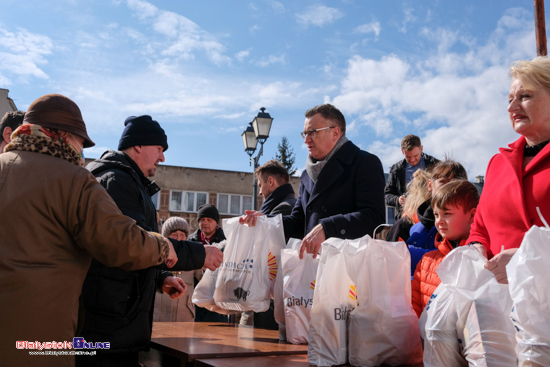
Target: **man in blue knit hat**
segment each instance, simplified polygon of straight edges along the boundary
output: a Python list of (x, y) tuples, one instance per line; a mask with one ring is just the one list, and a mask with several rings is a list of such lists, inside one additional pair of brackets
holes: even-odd
[[(130, 366), (134, 367), (138, 365), (138, 351), (147, 349), (151, 336), (154, 299), (156, 290), (169, 294), (172, 299), (180, 297), (185, 291), (185, 283), (177, 277), (172, 277), (167, 268), (162, 266), (136, 271), (124, 271), (118, 268), (109, 268), (94, 260), (85, 279), (82, 292), (85, 314), (83, 330), (78, 337), (82, 337), (88, 342), (110, 342), (110, 350), (98, 350), (97, 356), (77, 356), (76, 366)], [(149, 178), (154, 176), (159, 163), (164, 161), (164, 152), (168, 149), (167, 136), (157, 121), (147, 115), (127, 117), (125, 127), (119, 142), (118, 151), (108, 150), (97, 160), (89, 164), (86, 168), (91, 171), (115, 201), (122, 213), (136, 220), (137, 224), (146, 230), (158, 232), (157, 213), (151, 197), (161, 189)], [(215, 246), (204, 246), (198, 242), (179, 241), (171, 240), (178, 255), (178, 262), (171, 270), (187, 271), (204, 268), (214, 270), (220, 266), (224, 256)], [(113, 246), (117, 245), (113, 238)]]

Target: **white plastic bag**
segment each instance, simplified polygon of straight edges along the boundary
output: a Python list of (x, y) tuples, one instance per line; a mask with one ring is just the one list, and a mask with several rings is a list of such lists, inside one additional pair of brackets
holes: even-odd
[(550, 229), (542, 227), (533, 226), (525, 235), (520, 247), (511, 259), (506, 268), (509, 285), (509, 291), (513, 301), (513, 306), (511, 317), (517, 332), (518, 341), (517, 350), (518, 366), (550, 366), (550, 286), (550, 271), (550, 259), (549, 255), (550, 245)]
[[(235, 312), (223, 309), (216, 305), (213, 298), (216, 286), (216, 281), (218, 276), (219, 268), (214, 271), (207, 269), (195, 288), (192, 297), (192, 302), (196, 305), (208, 309), (208, 310), (222, 314), (234, 314)], [(223, 250), (226, 244), (225, 240), (219, 244), (213, 243), (213, 245)]]
[(305, 253), (302, 260), (299, 259), (300, 240), (290, 239), (289, 244), (290, 248), (285, 249), (281, 252), (283, 283), (284, 307), (286, 330), (286, 340), (291, 343), (296, 344), (308, 344), (310, 317), (311, 309), (313, 305), (313, 301), (317, 270), (319, 263), (320, 256), (314, 259), (312, 254)]
[(275, 299), (274, 295), (275, 291), (274, 290), (276, 282), (276, 279), (280, 273), (281, 261), (281, 251), (285, 248), (286, 244), (284, 233), (282, 218), (281, 213), (273, 217), (268, 217), (269, 229), (269, 238), (268, 240), (269, 250), (267, 263), (269, 272), (270, 288), (270, 295), (272, 299)]
[(355, 286), (348, 275), (346, 269), (344, 256), (342, 251), (346, 240), (335, 238), (330, 238), (322, 243), (321, 257), (318, 268), (312, 309), (310, 315), (310, 322), (308, 356), (308, 360), (311, 365), (322, 366), (327, 366), (343, 364), (347, 363), (347, 321), (349, 313), (356, 307), (356, 301)]
[(432, 294), (419, 319), (419, 324), (421, 336), (424, 341), (424, 350), (423, 359), (425, 367), (458, 367), (469, 366), (462, 354), (462, 345), (458, 337), (456, 329), (457, 315), (454, 305), (454, 293), (450, 292), (443, 282), (436, 289)]
[[(279, 340), (283, 341), (287, 341), (286, 330), (285, 310), (284, 303), (284, 292), (283, 285), (284, 283), (282, 265), (282, 253), (281, 256), (281, 271), (278, 271), (274, 286), (274, 314), (275, 320), (278, 325), (279, 336)], [(298, 239), (294, 238), (290, 238), (285, 248), (299, 248), (302, 241)]]
[(283, 297), (283, 285), (281, 265), (281, 252), (286, 246), (282, 219), (282, 215), (280, 214), (274, 217), (270, 217), (270, 235), (268, 261), (268, 265), (270, 285), (270, 295), (274, 303), (273, 309), (275, 322), (278, 324), (279, 334), (279, 340), (286, 340)]
[(450, 291), (454, 293), (454, 307), (456, 311), (456, 328), (458, 337), (463, 343), (463, 355), (471, 366), (516, 366), (516, 356), (514, 350), (516, 346), (513, 326), (509, 319), (509, 313), (512, 305), (507, 286), (498, 283), (492, 273), (483, 267), (487, 261), (476, 248), (468, 246), (464, 246), (453, 250), (440, 264), (437, 271), (442, 281)]
[(409, 364), (417, 364), (422, 362), (422, 350), (417, 317), (411, 305), (410, 258), (409, 250), (404, 242), (390, 242), (373, 239), (368, 235), (359, 239), (347, 241), (344, 248), (344, 254), (348, 273), (352, 281), (356, 284), (358, 306), (349, 314), (349, 363), (355, 366), (373, 366), (384, 365), (393, 366)]
[(224, 260), (219, 269), (214, 296), (214, 300), (217, 306), (227, 310), (263, 312), (269, 308), (270, 298), (270, 288), (269, 271), (267, 262), (270, 245), (270, 229), (269, 218), (263, 216), (258, 218), (256, 226), (252, 227), (239, 224), (239, 217), (223, 219), (223, 226), (227, 239), (227, 244), (224, 251)]

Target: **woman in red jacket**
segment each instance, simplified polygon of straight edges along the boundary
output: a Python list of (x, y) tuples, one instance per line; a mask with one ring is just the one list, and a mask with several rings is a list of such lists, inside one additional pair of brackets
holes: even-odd
[(544, 218), (550, 219), (550, 192), (548, 184), (550, 180), (550, 145), (547, 144), (550, 139), (550, 60), (546, 57), (538, 57), (530, 61), (516, 61), (510, 68), (511, 83), (508, 108), (509, 116), (514, 131), (522, 136), (506, 148), (501, 148), (499, 153), (490, 160), (487, 170), (484, 188), (468, 241), (475, 244), (480, 251), (485, 252), (489, 260), (485, 268), (493, 272), (500, 283), (507, 283), (506, 266), (520, 245), (526, 231), (534, 225), (543, 225), (535, 208), (539, 207)]

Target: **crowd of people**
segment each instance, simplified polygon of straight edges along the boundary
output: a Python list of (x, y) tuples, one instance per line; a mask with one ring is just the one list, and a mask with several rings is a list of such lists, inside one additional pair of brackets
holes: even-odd
[[(192, 305), (191, 295), (204, 269), (216, 270), (223, 261), (223, 252), (215, 245), (225, 240), (217, 208), (207, 203), (198, 208), (198, 229), (190, 235), (190, 225), (181, 217), (171, 217), (159, 228), (156, 210), (150, 197), (161, 189), (151, 180), (168, 147), (168, 138), (159, 123), (149, 115), (127, 117), (117, 150), (109, 150), (84, 168), (83, 149), (94, 146), (78, 105), (60, 94), (49, 94), (36, 99), (25, 112), (7, 113), (0, 124), (2, 136), (0, 160), (0, 212), (11, 214), (0, 223), (0, 330), (0, 353), (8, 365), (77, 366), (138, 366), (138, 351), (147, 349), (154, 321), (227, 321), (227, 317)], [(435, 270), (448, 253), (461, 246), (475, 246), (488, 260), (486, 266), (502, 284), (507, 282), (506, 266), (531, 226), (543, 226), (542, 218), (550, 218), (548, 181), (550, 173), (550, 60), (545, 57), (515, 62), (510, 69), (511, 84), (507, 111), (513, 129), (520, 137), (489, 160), (482, 196), (468, 178), (461, 163), (446, 157), (440, 160), (425, 153), (419, 137), (407, 134), (400, 142), (404, 159), (392, 165), (387, 183), (379, 157), (361, 149), (346, 137), (346, 121), (341, 111), (331, 104), (318, 105), (306, 111), (302, 136), (309, 152), (296, 198), (286, 168), (277, 161), (268, 161), (255, 171), (264, 201), (259, 211), (246, 211), (239, 223), (254, 226), (259, 216), (282, 214), (285, 238), (301, 238), (300, 259), (307, 253), (316, 257), (327, 238), (355, 239), (372, 234), (385, 220), (385, 205), (395, 206), (396, 221), (385, 238), (389, 241), (405, 240), (411, 253), (412, 306), (419, 317), (440, 280)], [(89, 342), (109, 342), (111, 347), (92, 356), (63, 356), (58, 358), (30, 356), (27, 350), (13, 348), (17, 341), (70, 341), (77, 335)], [(242, 313), (240, 323), (276, 329), (272, 307), (264, 314)]]

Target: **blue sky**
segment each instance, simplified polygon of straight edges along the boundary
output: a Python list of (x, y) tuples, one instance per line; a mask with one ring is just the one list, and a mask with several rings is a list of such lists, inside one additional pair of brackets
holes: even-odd
[(401, 137), (411, 133), (421, 136), (425, 151), (440, 158), (447, 155), (463, 163), (471, 179), (484, 174), (489, 158), (518, 137), (511, 128), (506, 111), (509, 86), (507, 71), (511, 61), (536, 57), (533, 1), (483, 0), (370, 1), (366, 0), (321, 1), (223, 0), (202, 1), (82, 0), (35, 1), (25, 0), (2, 0), (0, 19), (0, 88), (6, 88), (20, 110), (25, 110), (35, 98), (48, 93), (61, 93), (74, 100), (80, 107), (95, 147), (86, 150), (86, 157), (98, 158), (105, 149), (116, 149), (125, 118), (131, 115), (149, 114), (167, 130), (169, 145), (164, 164), (238, 171), (252, 171), (240, 135), (262, 106), (274, 119), (270, 137), (265, 145), (260, 164), (275, 156), (277, 144), (286, 135), (295, 153), (297, 169), (304, 169), (307, 151), (299, 134), (303, 129), (304, 112), (314, 105), (329, 102), (341, 109), (347, 120), (347, 136), (360, 147), (377, 155), (388, 172), (390, 165), (403, 158), (399, 148)]

